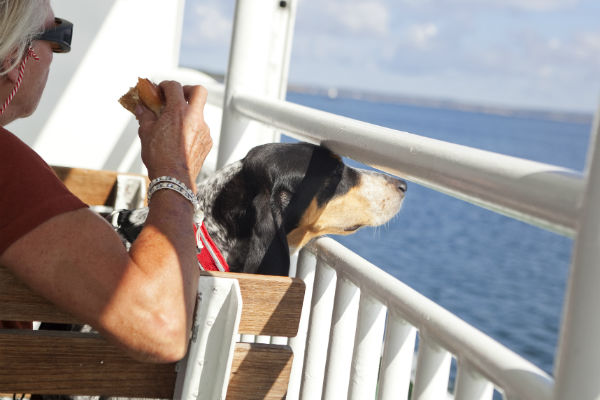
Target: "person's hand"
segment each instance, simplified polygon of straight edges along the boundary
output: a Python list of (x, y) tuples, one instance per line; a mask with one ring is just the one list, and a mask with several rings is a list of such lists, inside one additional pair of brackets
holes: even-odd
[(212, 146), (212, 141), (209, 128), (205, 122), (203, 113), (208, 91), (202, 86), (182, 86), (178, 83), (173, 81), (165, 81), (159, 84), (165, 98), (165, 105), (159, 118), (146, 107), (138, 105), (135, 111), (136, 116), (140, 124), (138, 132), (141, 142), (141, 152), (142, 160), (147, 168), (150, 180), (165, 175), (180, 179), (195, 192), (195, 181)]

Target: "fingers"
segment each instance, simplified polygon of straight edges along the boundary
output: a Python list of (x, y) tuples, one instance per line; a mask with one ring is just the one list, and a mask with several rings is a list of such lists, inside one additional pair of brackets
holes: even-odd
[(137, 119), (139, 124), (138, 135), (142, 135), (145, 132), (151, 129), (152, 125), (156, 122), (157, 118), (153, 111), (146, 107), (142, 104), (138, 104), (135, 108), (135, 118)]
[(159, 84), (159, 86), (162, 90), (165, 97), (165, 103), (166, 107), (174, 105), (180, 105), (186, 101), (183, 95), (183, 89), (180, 83), (175, 81), (164, 81)]
[(188, 85), (183, 87), (184, 95), (190, 106), (195, 112), (202, 112), (207, 101), (208, 91), (203, 86), (197, 85), (192, 86)]
[(141, 103), (137, 103), (135, 110), (135, 116), (139, 123), (140, 127), (147, 125), (156, 121), (157, 117), (155, 113)]
[(193, 113), (203, 113), (204, 107), (206, 103), (208, 94), (207, 90), (203, 86), (197, 85), (186, 85), (182, 87), (180, 83), (173, 81), (164, 81), (159, 84), (164, 93), (167, 107), (171, 104), (177, 104), (181, 105), (182, 102), (186, 102), (190, 107)]
[(189, 103), (189, 105), (195, 108), (203, 107), (206, 103), (208, 92), (202, 85), (188, 85), (182, 86), (179, 82), (173, 81), (162, 81), (159, 85), (163, 92), (167, 104), (174, 101), (178, 102), (183, 100)]

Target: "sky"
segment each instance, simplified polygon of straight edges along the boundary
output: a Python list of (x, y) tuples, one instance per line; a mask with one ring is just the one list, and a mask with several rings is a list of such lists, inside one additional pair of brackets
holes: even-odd
[[(365, 90), (410, 96), (459, 101), (488, 105), (563, 111), (594, 112), (600, 104), (600, 1), (596, 0), (299, 0), (290, 66), (289, 80), (291, 84)], [(222, 73), (226, 71), (235, 0), (186, 0), (183, 34), (180, 61), (181, 65)]]

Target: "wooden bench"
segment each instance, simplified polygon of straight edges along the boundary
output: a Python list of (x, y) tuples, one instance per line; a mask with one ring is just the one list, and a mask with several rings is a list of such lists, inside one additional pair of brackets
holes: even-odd
[[(304, 297), (304, 284), (301, 280), (283, 277), (225, 273), (203, 273), (200, 279), (199, 296), (201, 300), (197, 305), (193, 343), (201, 343), (202, 349), (191, 343), (187, 358), (176, 364), (148, 364), (135, 361), (97, 334), (40, 330), (34, 331), (0, 329), (0, 393), (21, 393), (116, 396), (156, 398), (170, 398), (181, 396), (182, 385), (191, 383), (193, 392), (210, 385), (206, 380), (226, 371), (225, 384), (228, 399), (285, 399), (293, 355), (289, 346), (232, 342), (230, 335), (243, 334), (291, 337), (296, 335)], [(0, 266), (0, 320), (81, 323), (32, 292), (6, 269)], [(68, 187), (90, 204), (109, 204), (114, 190), (117, 174), (104, 171), (94, 171), (62, 168), (58, 170)], [(220, 360), (217, 365), (200, 371), (201, 376), (191, 370), (215, 359)], [(240, 319), (235, 321), (236, 309), (241, 311)], [(209, 315), (213, 315), (204, 321), (198, 315)], [(217, 287), (226, 295), (219, 297)], [(212, 393), (220, 391), (218, 385)], [(228, 349), (228, 340), (232, 347)]]

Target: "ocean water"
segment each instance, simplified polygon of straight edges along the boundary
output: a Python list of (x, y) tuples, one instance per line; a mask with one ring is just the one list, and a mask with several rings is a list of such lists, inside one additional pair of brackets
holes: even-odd
[[(571, 254), (572, 240), (480, 208), (409, 182), (406, 199), (399, 215), (384, 227), (365, 228), (350, 236), (335, 236), (341, 243), (531, 361), (548, 373), (552, 373), (554, 356), (558, 338), (562, 306)], [(371, 102), (288, 92), (289, 101), (384, 126), (442, 140), (561, 166), (580, 171), (584, 169), (591, 124), (563, 122), (521, 117), (511, 117), (461, 111)], [(362, 166), (351, 160), (345, 160), (352, 165)]]

